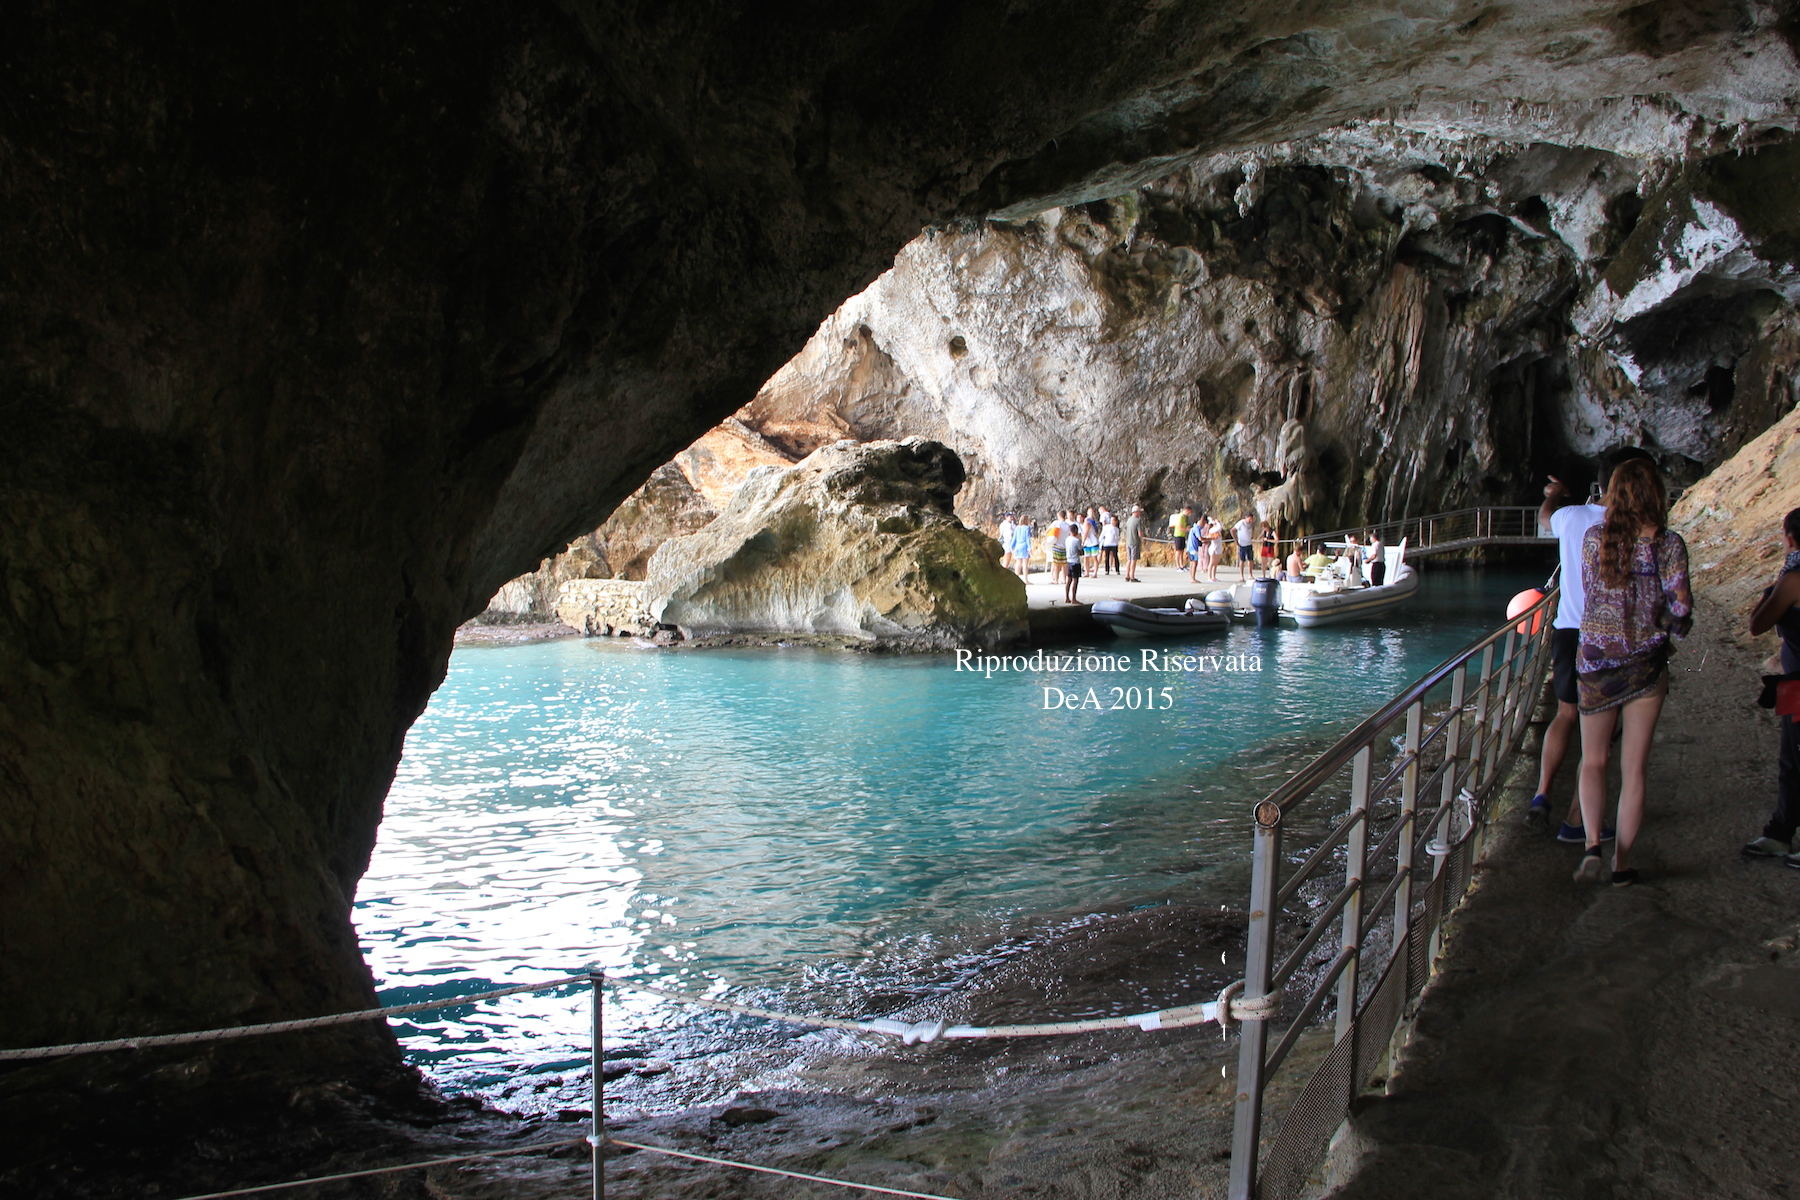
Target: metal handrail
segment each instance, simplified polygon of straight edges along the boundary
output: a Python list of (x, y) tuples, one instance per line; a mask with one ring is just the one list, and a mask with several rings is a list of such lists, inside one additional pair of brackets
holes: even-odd
[[(1248, 1011), (1240, 1041), (1229, 1197), (1233, 1200), (1286, 1200), (1295, 1195), (1372, 1071), (1373, 1052), (1388, 1050), (1408, 998), (1419, 992), (1439, 943), (1439, 924), (1466, 888), (1475, 840), (1506, 761), (1519, 743), (1547, 674), (1549, 634), (1558, 593), (1553, 589), (1536, 604), (1447, 658), (1373, 713), (1256, 805), (1245, 971), (1241, 994)], [(1261, 1143), (1265, 1084), (1335, 993), (1335, 1043), (1304, 1086), (1280, 1132), (1265, 1152)], [(1281, 832), (1290, 815), (1347, 766), (1351, 768), (1348, 805), (1298, 868), (1282, 879)], [(1310, 896), (1309, 927), (1276, 958), (1284, 906)], [(1334, 948), (1330, 962), (1302, 996), (1283, 997), (1321, 944)], [(1374, 753), (1393, 725), (1404, 718), (1405, 734), (1400, 751), (1377, 772)], [(1449, 684), (1448, 705), (1427, 733), (1425, 711), (1431, 693)], [(1296, 1015), (1268, 1054), (1270, 1023), (1284, 1007)], [(1385, 956), (1363, 968), (1370, 938), (1389, 928)], [(1371, 850), (1369, 825), (1379, 803), (1387, 827)], [(1344, 871), (1323, 891), (1305, 888), (1337, 865)], [(1441, 743), (1443, 757), (1434, 767), (1424, 763), (1425, 750)], [(1429, 884), (1422, 905), (1414, 903), (1414, 882)], [(1398, 791), (1398, 814), (1384, 799)]]
[[(1537, 526), (1538, 508), (1531, 506), (1478, 506), (1418, 516), (1372, 520), (1348, 527), (1281, 540), (1281, 544), (1304, 542), (1326, 542), (1370, 530), (1385, 535), (1384, 540), (1396, 544), (1401, 535), (1409, 536), (1414, 550), (1425, 551), (1444, 541), (1482, 540), (1500, 537), (1527, 537), (1549, 539)], [(1435, 536), (1440, 524), (1451, 525), (1460, 519), (1471, 519), (1472, 529), (1466, 533), (1458, 531), (1455, 536), (1440, 538)], [(1496, 532), (1497, 517), (1501, 517), (1501, 531)]]
[(1445, 660), (1342, 737), (1338, 742), (1268, 795), (1262, 803), (1277, 803), (1285, 811), (1296, 801), (1312, 791), (1322, 781), (1350, 762), (1356, 753), (1409, 706), (1445, 680), (1472, 657), (1500, 642), (1517, 627), (1529, 624), (1532, 616), (1545, 610), (1557, 593), (1553, 591), (1530, 609)]

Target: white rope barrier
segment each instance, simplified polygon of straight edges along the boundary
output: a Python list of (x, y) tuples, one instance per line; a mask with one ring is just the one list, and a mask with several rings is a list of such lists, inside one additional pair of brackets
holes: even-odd
[[(946, 1039), (975, 1039), (1056, 1036), (1129, 1029), (1145, 1032), (1192, 1027), (1219, 1020), (1221, 1000), (1122, 1016), (1057, 1022), (990, 1026), (952, 1025), (942, 1021), (909, 1022), (871, 1018), (835, 1018), (787, 1013), (609, 979), (616, 989), (647, 994), (698, 1007), (812, 1027), (877, 1033), (900, 1038), (908, 1045)], [(1221, 996), (1229, 1022), (1266, 1019), (1279, 1001), (1279, 992), (1250, 1002), (1234, 995), (1229, 987)]]
[[(844, 1180), (828, 1177), (745, 1163), (608, 1137), (606, 1141), (618, 1146), (701, 1162), (859, 1190), (920, 1200), (959, 1200), (953, 1197)], [(189, 1198), (189, 1200), (204, 1200), (204, 1198)]]
[[(810, 1027), (874, 1033), (900, 1038), (907, 1045), (957, 1039), (993, 1039), (1060, 1036), (1128, 1029), (1144, 1032), (1192, 1027), (1220, 1020), (1221, 1000), (1226, 1004), (1224, 1025), (1236, 1021), (1265, 1019), (1270, 1003), (1268, 997), (1254, 1002), (1235, 997), (1229, 988), (1216, 1001), (1106, 1018), (991, 1026), (953, 1025), (943, 1021), (907, 1022), (884, 1018), (837, 1018), (791, 1013), (696, 996), (645, 985), (608, 980), (615, 988), (654, 996), (698, 1007)], [(300, 1031), (480, 1002), (517, 994), (546, 991), (590, 981), (584, 973), (463, 996), (314, 1017), (177, 1034), (155, 1035), (28, 1048), (0, 1049), (0, 1062), (34, 1060), (116, 1051), (168, 1047)]]
[(323, 1183), (340, 1181), (477, 1160), (522, 1154), (577, 1145), (591, 1145), (590, 1139), (586, 1136), (556, 1141), (435, 1159), (412, 1163), (340, 1173), (330, 1175), (182, 1197), (178, 1200), (224, 1200), (231, 1197), (260, 1194)]
[[(1129, 1029), (1145, 1032), (1192, 1027), (1217, 1021), (1225, 1026), (1238, 1021), (1266, 1019), (1280, 995), (1248, 1001), (1238, 997), (1230, 986), (1214, 1001), (1115, 1017), (991, 1026), (977, 1026), (936, 1021), (908, 1022), (885, 1018), (836, 1018), (786, 1012), (696, 996), (646, 985), (608, 980), (616, 989), (651, 995), (691, 1006), (804, 1026), (874, 1033), (900, 1038), (907, 1045), (946, 1040), (994, 1039), (1060, 1036)], [(177, 1046), (307, 1030), (486, 1001), (511, 995), (546, 991), (591, 981), (588, 974), (580, 974), (463, 996), (314, 1017), (177, 1034), (155, 1035), (28, 1048), (0, 1049), (0, 1062), (34, 1060), (115, 1051)]]
[(323, 1016), (178, 1034), (156, 1035), (30, 1048), (0, 1050), (0, 1062), (71, 1056), (128, 1049), (132, 1050), (226, 1040), (339, 1025), (478, 1002), (510, 995), (551, 990), (573, 984), (587, 984), (590, 977), (584, 973), (532, 984), (519, 985), (466, 996), (398, 1005)]

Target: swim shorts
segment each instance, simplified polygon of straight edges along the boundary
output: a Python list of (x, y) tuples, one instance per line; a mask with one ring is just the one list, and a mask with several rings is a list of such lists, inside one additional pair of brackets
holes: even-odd
[(1579, 691), (1576, 664), (1580, 633), (1579, 629), (1560, 629), (1553, 629), (1551, 643), (1554, 693), (1561, 703), (1579, 704)]
[(1238, 549), (1238, 561), (1241, 563), (1248, 563), (1252, 561), (1252, 556), (1253, 552), (1251, 546), (1239, 544)]
[(1082, 567), (1079, 559), (1069, 561), (1067, 577), (1072, 580), (1081, 578), (1083, 573)]

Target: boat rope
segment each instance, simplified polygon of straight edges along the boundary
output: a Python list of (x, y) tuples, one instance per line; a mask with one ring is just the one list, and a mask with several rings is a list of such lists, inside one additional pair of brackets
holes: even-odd
[(226, 1198), (267, 1193), (311, 1185), (433, 1167), (476, 1160), (523, 1154), (578, 1145), (591, 1145), (591, 1139), (585, 1136), (522, 1146), (328, 1175), (182, 1197), (178, 1200), (222, 1200)]
[(587, 984), (590, 977), (586, 973), (562, 977), (538, 983), (518, 985), (465, 996), (411, 1003), (322, 1016), (175, 1034), (154, 1035), (30, 1048), (0, 1049), (0, 1061), (40, 1059), (122, 1050), (132, 1050), (199, 1043), (306, 1030), (462, 1005), (518, 994), (545, 991), (575, 984)]
[(618, 1146), (702, 1162), (841, 1187), (921, 1200), (958, 1200), (936, 1193), (929, 1193), (849, 1181), (835, 1178), (740, 1162), (608, 1137), (606, 1141)]

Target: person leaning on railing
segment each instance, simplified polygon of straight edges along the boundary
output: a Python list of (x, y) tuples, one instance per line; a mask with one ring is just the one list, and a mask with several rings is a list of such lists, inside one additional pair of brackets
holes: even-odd
[(1606, 517), (1585, 533), (1581, 555), (1585, 600), (1576, 666), (1583, 756), (1578, 780), (1586, 848), (1576, 881), (1597, 881), (1602, 874), (1601, 825), (1606, 799), (1606, 766), (1613, 731), (1622, 714), (1621, 785), (1611, 882), (1625, 887), (1638, 881), (1628, 862), (1644, 813), (1647, 757), (1668, 686), (1667, 665), (1674, 639), (1685, 637), (1693, 622), (1687, 548), (1681, 536), (1666, 527), (1667, 499), (1660, 475), (1652, 464), (1634, 459), (1615, 468), (1605, 497)]

